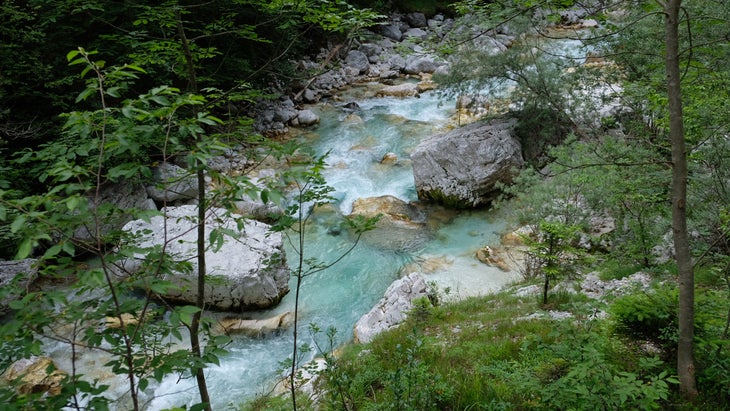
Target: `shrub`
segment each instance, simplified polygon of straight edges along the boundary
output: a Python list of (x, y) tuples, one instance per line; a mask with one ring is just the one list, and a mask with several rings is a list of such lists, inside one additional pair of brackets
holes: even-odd
[(671, 352), (677, 339), (677, 311), (678, 292), (676, 288), (670, 287), (663, 287), (653, 291), (627, 295), (616, 299), (610, 308), (615, 330), (621, 334), (636, 339), (648, 340), (659, 344), (664, 347), (666, 351)]

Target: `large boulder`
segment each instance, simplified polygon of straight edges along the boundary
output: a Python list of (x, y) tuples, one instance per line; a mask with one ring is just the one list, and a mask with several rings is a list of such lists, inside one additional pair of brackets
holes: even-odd
[(315, 125), (319, 123), (320, 119), (318, 115), (311, 110), (307, 109), (305, 110), (301, 110), (297, 112), (297, 115), (292, 124), (296, 126), (302, 126), (306, 127)]
[(427, 27), (428, 21), (424, 13), (417, 12), (413, 12), (405, 15), (405, 19), (408, 24), (412, 27), (419, 28)]
[[(206, 245), (213, 229), (226, 231), (223, 244), (219, 247), (208, 247), (205, 253), (207, 273), (205, 292), (205, 303), (211, 309), (223, 311), (238, 311), (271, 307), (277, 304), (288, 291), (289, 269), (286, 263), (281, 233), (270, 232), (270, 226), (259, 221), (243, 220), (239, 228), (238, 216), (226, 214), (225, 209), (208, 209), (205, 231)], [(165, 245), (165, 250), (175, 261), (189, 261), (192, 266), (192, 272), (171, 272), (164, 277), (178, 286), (160, 297), (171, 302), (195, 304), (197, 296), (196, 277), (197, 269), (196, 248), (197, 234), (197, 205), (163, 208), (164, 216), (155, 216), (148, 221), (134, 220), (123, 227), (125, 231), (137, 234), (136, 245), (143, 248)], [(133, 273), (139, 270), (146, 256), (141, 253), (124, 261), (123, 267), (126, 272)], [(230, 237), (231, 232), (236, 238)]]
[(25, 259), (23, 260), (0, 261), (0, 289), (6, 292), (0, 299), (0, 315), (3, 315), (10, 310), (9, 305), (12, 301), (21, 298), (25, 293), (30, 284), (37, 278), (38, 271), (36, 259)]
[(477, 207), (488, 204), (496, 195), (498, 191), (495, 185), (499, 183), (509, 184), (515, 175), (515, 170), (524, 165), (520, 142), (513, 134), (514, 122), (496, 121), (488, 123), (473, 123), (446, 133), (433, 136), (421, 142), (411, 154), (416, 188), (419, 199), (435, 201), (452, 207), (461, 208)]
[(362, 74), (367, 72), (370, 67), (370, 63), (368, 57), (364, 52), (357, 50), (350, 50), (345, 59), (345, 64), (350, 67), (356, 70), (358, 74)]
[(409, 311), (413, 308), (413, 300), (420, 298), (427, 298), (428, 294), (426, 281), (420, 273), (414, 272), (407, 276), (397, 280), (388, 287), (383, 298), (366, 314), (357, 321), (354, 330), (354, 338), (357, 343), (368, 343), (377, 335), (384, 331), (394, 328), (405, 320)]
[(403, 71), (406, 74), (434, 73), (438, 67), (442, 64), (436, 62), (433, 57), (427, 56), (418, 55), (409, 56), (406, 60), (406, 64)]
[(403, 34), (398, 24), (389, 24), (387, 25), (380, 26), (381, 34), (385, 37), (393, 40), (399, 42), (403, 39)]

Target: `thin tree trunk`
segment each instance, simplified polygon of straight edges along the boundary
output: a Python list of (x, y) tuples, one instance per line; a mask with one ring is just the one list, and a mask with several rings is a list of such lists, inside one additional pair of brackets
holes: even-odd
[(693, 342), (694, 338), (694, 274), (688, 234), (686, 208), (688, 168), (684, 130), (679, 59), (679, 15), (681, 0), (668, 0), (665, 6), (665, 32), (667, 88), (669, 107), (669, 133), (672, 155), (672, 220), (675, 255), (678, 270), (679, 292), (678, 323), (679, 328), (678, 343), (677, 370), (680, 383), (680, 393), (686, 400), (693, 401), (698, 395), (695, 378), (695, 367)]
[[(202, 358), (202, 353), (199, 334), (200, 323), (202, 312), (204, 308), (206, 263), (205, 256), (205, 214), (206, 209), (205, 198), (205, 181), (204, 170), (201, 164), (197, 164), (197, 177), (199, 193), (197, 237), (197, 260), (198, 264), (197, 283), (197, 294), (196, 305), (198, 309), (193, 315), (190, 328), (191, 350), (194, 356), (199, 359)], [(201, 399), (201, 402), (205, 404), (205, 410), (212, 411), (203, 365), (198, 363), (195, 367), (196, 378)]]
[[(197, 275), (197, 294), (196, 305), (198, 309), (192, 317), (190, 326), (191, 352), (198, 360), (202, 359), (202, 351), (200, 341), (200, 325), (202, 313), (205, 307), (205, 277), (207, 269), (205, 255), (205, 239), (206, 189), (204, 166), (200, 161), (195, 160), (198, 190), (199, 194), (198, 199), (197, 251), (198, 270)], [(188, 75), (189, 87), (192, 92), (198, 92), (198, 88), (193, 58), (182, 22), (180, 11), (176, 9), (175, 14), (179, 36), (188, 68)], [(206, 411), (212, 411), (209, 394), (202, 361), (198, 361), (194, 368), (200, 399)]]

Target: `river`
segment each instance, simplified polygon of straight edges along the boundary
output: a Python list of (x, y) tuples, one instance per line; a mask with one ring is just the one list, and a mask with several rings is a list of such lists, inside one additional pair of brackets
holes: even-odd
[[(516, 279), (517, 273), (507, 273), (480, 263), (474, 256), (478, 248), (498, 241), (498, 233), (505, 225), (489, 211), (470, 211), (433, 218), (427, 225), (431, 229), (422, 235), (402, 240), (393, 240), (392, 233), (378, 231), (367, 234), (377, 241), (362, 241), (354, 251), (333, 267), (302, 280), (300, 307), (300, 339), (311, 344), (307, 324), (314, 323), (323, 330), (334, 326), (338, 331), (338, 343), (351, 342), (355, 322), (381, 298), (386, 288), (406, 270), (419, 269), (429, 282), (434, 282), (446, 298), (459, 298), (491, 292)], [(355, 199), (388, 195), (410, 202), (417, 201), (409, 154), (423, 138), (445, 130), (454, 114), (454, 102), (440, 100), (434, 92), (421, 93), (420, 98), (373, 97), (369, 87), (353, 87), (340, 101), (356, 101), (360, 108), (354, 112), (344, 110), (339, 103), (318, 105), (311, 108), (322, 118), (318, 127), (301, 133), (298, 138), (321, 155), (329, 152), (325, 177), (335, 191), (337, 212), (348, 215)], [(218, 366), (211, 366), (206, 373), (214, 409), (228, 409), (260, 394), (270, 392), (273, 383), (283, 372), (282, 362), (292, 354), (292, 331), (288, 330), (262, 338), (236, 337)], [(330, 213), (313, 217), (314, 224), (306, 234), (306, 254), (326, 262), (336, 257), (351, 244), (353, 239), (345, 233), (333, 233), (336, 217)], [(196, 402), (197, 391), (192, 381), (169, 376), (153, 391), (149, 409), (158, 410)], [(266, 317), (293, 310), (293, 291), (277, 307), (254, 315)], [(393, 164), (382, 164), (381, 160), (386, 153), (394, 153), (398, 160)]]

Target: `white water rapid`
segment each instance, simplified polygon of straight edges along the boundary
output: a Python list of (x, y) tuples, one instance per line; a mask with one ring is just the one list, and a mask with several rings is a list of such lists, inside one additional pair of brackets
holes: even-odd
[[(362, 241), (353, 252), (335, 266), (305, 279), (301, 287), (300, 316), (300, 334), (302, 342), (312, 342), (306, 327), (312, 322), (321, 328), (336, 327), (340, 344), (352, 341), (354, 323), (381, 298), (388, 285), (398, 278), (405, 265), (412, 264), (422, 270), (428, 281), (435, 281), (442, 290), (449, 289), (449, 298), (488, 293), (515, 279), (517, 275), (486, 266), (474, 258), (476, 250), (486, 244), (496, 242), (501, 223), (493, 219), (488, 211), (464, 212), (442, 224), (433, 224), (434, 230), (427, 237), (388, 248)], [(420, 98), (385, 98), (363, 97), (354, 89), (349, 101), (356, 101), (361, 108), (352, 114), (332, 104), (313, 107), (321, 117), (321, 125), (301, 135), (302, 142), (322, 154), (329, 152), (325, 176), (329, 185), (335, 188), (340, 212), (348, 215), (355, 199), (389, 194), (408, 202), (416, 200), (409, 154), (422, 139), (443, 130), (453, 113), (454, 101), (441, 104), (435, 93), (423, 93)], [(260, 393), (268, 393), (283, 367), (279, 364), (291, 355), (292, 331), (286, 331), (260, 339), (237, 337), (219, 366), (211, 366), (206, 373), (214, 409), (230, 409)], [(352, 240), (346, 233), (333, 230), (334, 218), (323, 216), (307, 235), (306, 254), (327, 261), (348, 247)], [(192, 380), (179, 381), (177, 376), (170, 376), (154, 390), (148, 409), (157, 410), (193, 403), (197, 400), (197, 392)], [(266, 317), (292, 310), (294, 296), (292, 291), (277, 308), (257, 314)], [(385, 153), (394, 153), (398, 160), (391, 166), (379, 163)], [(372, 233), (387, 239), (389, 233)]]

